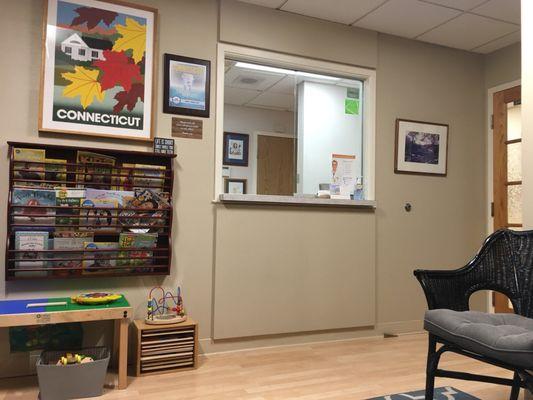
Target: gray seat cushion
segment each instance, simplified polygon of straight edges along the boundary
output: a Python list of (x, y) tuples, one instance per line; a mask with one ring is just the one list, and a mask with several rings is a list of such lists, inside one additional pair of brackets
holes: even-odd
[(427, 331), (447, 341), (458, 345), (466, 350), (498, 360), (511, 365), (529, 369), (533, 368), (533, 319), (528, 318), (513, 314), (491, 314), (473, 311), (459, 312), (446, 309), (428, 310), (425, 315), (424, 327)]

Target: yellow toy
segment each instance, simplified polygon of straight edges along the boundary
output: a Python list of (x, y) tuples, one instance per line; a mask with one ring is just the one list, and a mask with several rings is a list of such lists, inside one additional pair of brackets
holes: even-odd
[(63, 356), (58, 360), (57, 365), (63, 365), (82, 364), (95, 361), (93, 359), (93, 358), (78, 354), (67, 353), (65, 356)]
[(72, 301), (79, 304), (92, 305), (105, 304), (121, 299), (122, 295), (110, 293), (100, 292), (96, 292), (94, 293), (90, 293), (80, 294), (76, 296), (71, 297)]

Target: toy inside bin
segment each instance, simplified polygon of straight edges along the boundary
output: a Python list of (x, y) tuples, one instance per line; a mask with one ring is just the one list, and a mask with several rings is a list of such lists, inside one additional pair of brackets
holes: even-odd
[[(72, 351), (43, 351), (36, 365), (40, 391), (40, 396), (41, 400), (57, 400), (83, 398), (100, 396), (102, 395), (105, 379), (110, 357), (109, 349), (105, 347), (93, 347)], [(80, 363), (64, 365), (58, 365), (58, 361), (67, 353), (79, 354), (87, 357), (91, 357), (94, 361), (85, 363)]]

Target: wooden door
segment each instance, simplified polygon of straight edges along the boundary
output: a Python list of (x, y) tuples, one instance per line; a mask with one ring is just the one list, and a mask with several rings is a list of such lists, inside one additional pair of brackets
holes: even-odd
[(257, 194), (270, 195), (294, 195), (294, 139), (282, 137), (262, 135), (257, 135)]
[[(520, 117), (521, 87), (517, 86), (493, 94), (493, 184), (494, 194), (493, 213), (495, 230), (505, 228), (518, 229), (522, 228), (522, 206), (521, 202), (522, 188), (521, 159), (521, 128)], [(508, 299), (500, 293), (494, 293), (493, 301), (496, 312), (513, 312)]]

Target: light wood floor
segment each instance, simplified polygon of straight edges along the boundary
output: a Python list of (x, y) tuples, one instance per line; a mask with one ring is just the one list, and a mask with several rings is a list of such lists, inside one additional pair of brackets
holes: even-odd
[[(421, 334), (385, 339), (363, 339), (348, 341), (263, 349), (212, 355), (201, 358), (198, 370), (139, 378), (130, 377), (128, 390), (121, 391), (106, 389), (104, 399), (151, 400), (179, 399), (187, 400), (281, 400), (289, 399), (310, 400), (325, 399), (332, 400), (361, 399), (423, 388), (425, 378), (426, 336)], [(438, 379), (437, 386), (451, 386), (470, 393), (483, 400), (502, 400), (508, 398), (510, 392), (507, 388), (481, 383)], [(0, 380), (0, 399), (36, 399), (38, 389), (35, 377)], [(511, 376), (507, 372), (458, 356), (446, 353), (440, 365), (445, 368), (502, 376)]]

